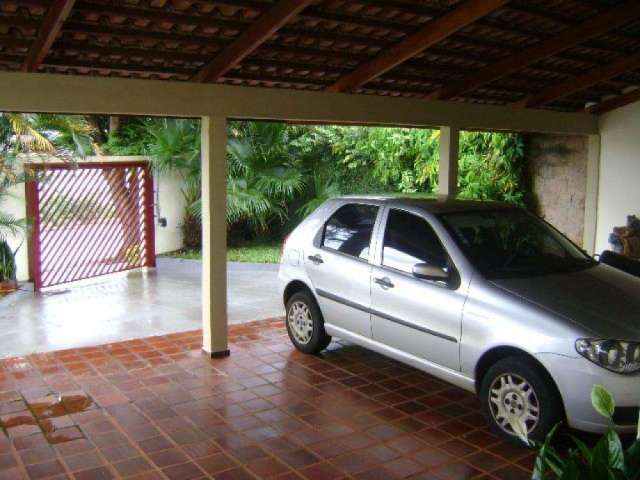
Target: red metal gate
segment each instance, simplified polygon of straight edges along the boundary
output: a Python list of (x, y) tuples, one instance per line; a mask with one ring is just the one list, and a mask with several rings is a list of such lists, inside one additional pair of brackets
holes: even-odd
[(155, 266), (154, 212), (153, 205), (153, 181), (148, 162), (82, 162), (70, 164), (30, 164), (25, 168), (32, 173), (33, 179), (27, 182), (27, 206), (29, 219), (33, 222), (30, 244), (31, 273), (36, 290), (50, 286), (145, 266)]

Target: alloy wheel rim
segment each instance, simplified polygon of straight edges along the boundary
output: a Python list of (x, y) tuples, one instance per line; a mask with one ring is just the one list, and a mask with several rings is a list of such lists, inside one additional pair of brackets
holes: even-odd
[(298, 301), (291, 305), (287, 318), (290, 329), (296, 341), (302, 344), (310, 343), (313, 332), (313, 321), (311, 313), (307, 305), (304, 302)]
[(495, 378), (489, 390), (489, 404), (494, 421), (503, 431), (511, 435), (520, 436), (525, 433), (530, 434), (538, 424), (540, 411), (540, 405), (536, 394), (530, 383), (521, 376), (511, 373), (507, 373)]

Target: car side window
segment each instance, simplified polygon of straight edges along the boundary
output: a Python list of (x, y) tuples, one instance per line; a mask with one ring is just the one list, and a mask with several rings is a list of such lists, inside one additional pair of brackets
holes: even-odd
[(414, 264), (424, 263), (446, 269), (448, 261), (448, 256), (434, 230), (425, 219), (404, 211), (393, 209), (389, 211), (384, 237), (382, 265), (407, 273), (412, 273)]
[(372, 233), (378, 211), (378, 206), (360, 204), (349, 204), (338, 209), (329, 219), (326, 223), (324, 228), (322, 240), (322, 247), (361, 259), (367, 260), (369, 256), (370, 245)]

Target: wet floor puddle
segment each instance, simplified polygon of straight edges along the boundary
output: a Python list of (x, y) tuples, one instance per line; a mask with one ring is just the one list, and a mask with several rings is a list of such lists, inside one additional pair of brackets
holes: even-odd
[(0, 427), (12, 437), (22, 436), (43, 431), (49, 443), (56, 444), (84, 438), (83, 434), (78, 427), (74, 425), (69, 416), (89, 410), (94, 406), (93, 400), (86, 394), (79, 393), (68, 395), (52, 395), (31, 401), (25, 400), (19, 400), (27, 409), (5, 415), (0, 416)]

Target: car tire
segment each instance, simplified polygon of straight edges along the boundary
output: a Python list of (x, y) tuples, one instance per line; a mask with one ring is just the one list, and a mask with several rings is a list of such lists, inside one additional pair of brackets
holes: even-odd
[[(524, 442), (515, 434), (511, 425), (513, 421), (526, 424), (529, 440), (542, 441), (548, 432), (563, 419), (563, 411), (561, 399), (554, 383), (544, 369), (533, 360), (523, 356), (513, 356), (501, 360), (492, 365), (483, 377), (480, 388), (480, 397), (483, 413), (493, 432), (510, 443), (522, 446)], [(533, 419), (529, 417), (530, 413), (538, 418)]]
[(317, 303), (313, 297), (309, 292), (301, 291), (291, 296), (286, 305), (286, 313), (285, 322), (290, 340), (299, 351), (309, 354), (317, 354), (326, 348), (331, 341), (331, 338), (326, 332), (324, 328), (324, 321), (321, 312)]

